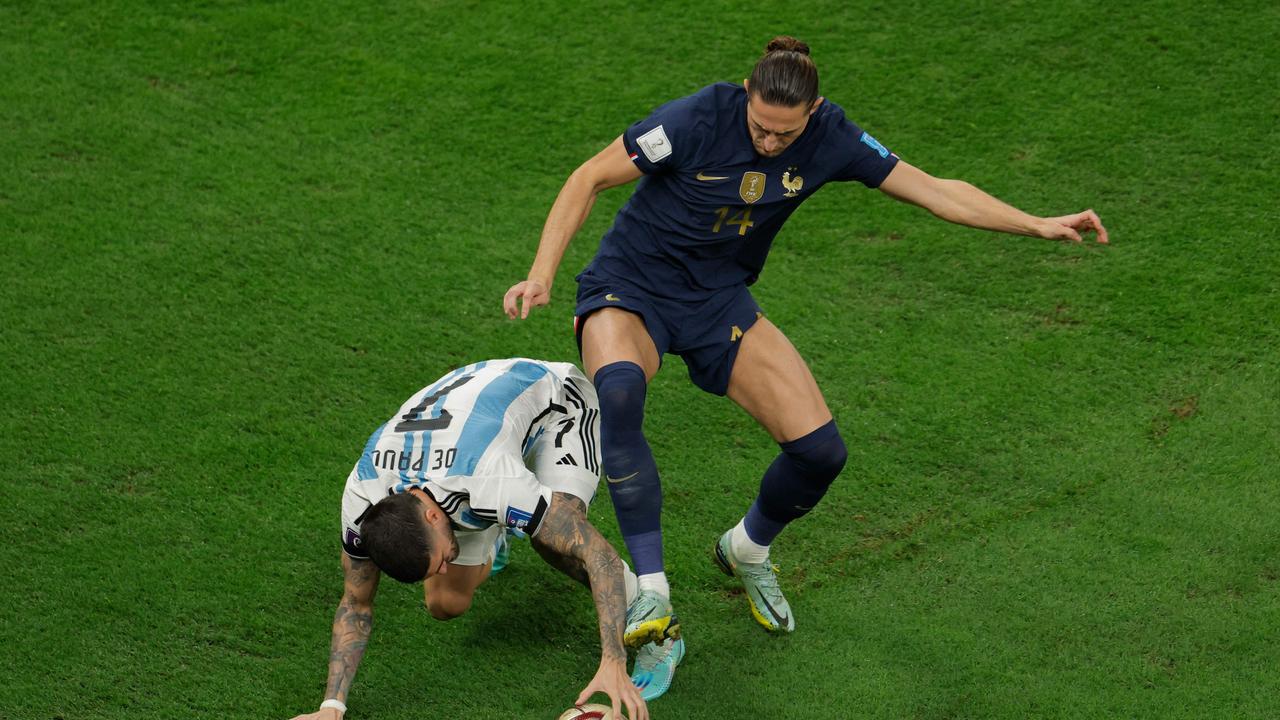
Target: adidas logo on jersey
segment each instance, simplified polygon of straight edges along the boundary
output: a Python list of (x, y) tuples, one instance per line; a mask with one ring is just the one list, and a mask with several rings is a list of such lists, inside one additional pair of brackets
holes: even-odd
[(571, 454), (565, 454), (561, 459), (556, 462), (556, 465), (563, 465), (578, 466), (578, 464), (575, 460)]

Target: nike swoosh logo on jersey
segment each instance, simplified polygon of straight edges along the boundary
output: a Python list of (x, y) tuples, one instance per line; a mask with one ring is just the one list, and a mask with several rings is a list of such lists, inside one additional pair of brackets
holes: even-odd
[(638, 475), (638, 471), (624, 477), (619, 478), (615, 478), (611, 477), (606, 474), (606, 478), (607, 482), (614, 484), (624, 482), (633, 478)]
[(713, 176), (707, 175), (701, 171), (696, 174), (696, 179), (700, 181), (712, 181), (729, 179), (729, 176)]
[(620, 298), (614, 294), (610, 293), (605, 296), (604, 300), (612, 302), (616, 302), (620, 300)]

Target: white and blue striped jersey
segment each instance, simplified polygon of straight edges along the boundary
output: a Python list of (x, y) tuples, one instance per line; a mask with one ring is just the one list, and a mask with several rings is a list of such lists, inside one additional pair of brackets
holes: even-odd
[(448, 515), (456, 533), (482, 531), (497, 524), (535, 534), (554, 491), (569, 492), (590, 503), (600, 475), (598, 416), (599, 409), (594, 388), (574, 365), (519, 358), (478, 362), (453, 371), (410, 397), (390, 420), (373, 433), (345, 484), (341, 512), (343, 549), (354, 558), (366, 558), (360, 543), (360, 523), (368, 508), (381, 499), (417, 487), (428, 493)]

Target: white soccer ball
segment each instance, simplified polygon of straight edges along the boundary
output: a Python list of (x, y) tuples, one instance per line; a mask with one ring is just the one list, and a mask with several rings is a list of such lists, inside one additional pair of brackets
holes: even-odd
[(581, 706), (571, 708), (567, 710), (559, 716), (558, 720), (614, 720), (611, 706), (594, 703), (589, 703)]

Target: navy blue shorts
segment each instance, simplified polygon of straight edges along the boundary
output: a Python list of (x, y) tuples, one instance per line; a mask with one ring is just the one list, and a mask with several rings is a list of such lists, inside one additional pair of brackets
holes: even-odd
[(676, 354), (684, 360), (692, 381), (703, 390), (718, 395), (726, 393), (742, 335), (764, 315), (746, 286), (737, 286), (685, 299), (674, 299), (655, 296), (625, 281), (584, 271), (579, 277), (575, 314), (575, 328), (580, 352), (582, 327), (590, 314), (604, 307), (617, 307), (641, 316), (661, 358), (664, 353)]

